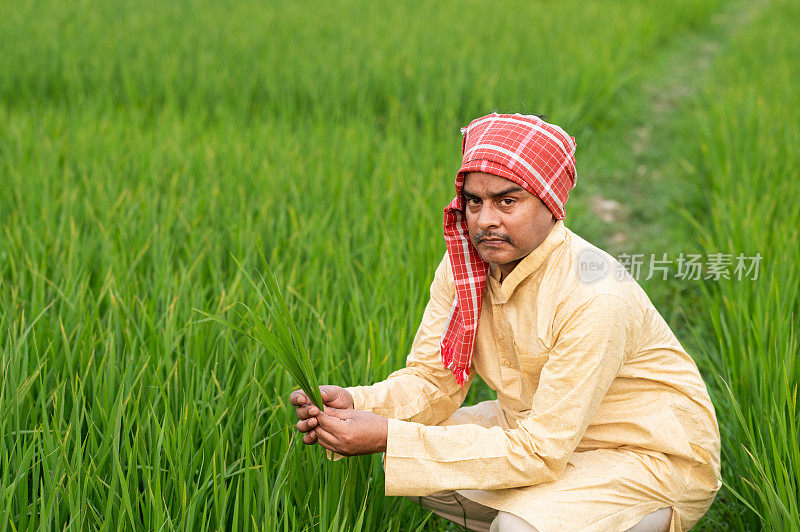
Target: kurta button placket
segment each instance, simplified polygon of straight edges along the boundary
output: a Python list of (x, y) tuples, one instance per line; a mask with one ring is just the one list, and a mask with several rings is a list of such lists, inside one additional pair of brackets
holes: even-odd
[(502, 295), (500, 301), (492, 306), (495, 335), (495, 341), (497, 352), (499, 356), (499, 363), (502, 368), (509, 369), (512, 367), (509, 348), (507, 341), (510, 337), (507, 331), (509, 324), (504, 312), (505, 304), (505, 295)]

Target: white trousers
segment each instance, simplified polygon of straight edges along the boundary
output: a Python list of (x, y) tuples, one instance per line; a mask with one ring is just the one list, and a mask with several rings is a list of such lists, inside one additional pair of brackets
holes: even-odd
[[(444, 491), (423, 497), (406, 497), (438, 515), (465, 527), (469, 530), (484, 532), (537, 532), (537, 529), (521, 518), (509, 513), (496, 510), (473, 501), (454, 491)], [(638, 523), (625, 532), (665, 532), (669, 531), (672, 514), (672, 510), (669, 506), (657, 510), (647, 515)]]

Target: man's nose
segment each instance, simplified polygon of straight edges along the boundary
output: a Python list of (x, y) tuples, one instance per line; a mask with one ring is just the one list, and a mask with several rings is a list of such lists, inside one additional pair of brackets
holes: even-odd
[(499, 217), (497, 211), (491, 204), (491, 202), (484, 202), (481, 207), (477, 221), (478, 228), (484, 231), (493, 227), (499, 227), (500, 223)]

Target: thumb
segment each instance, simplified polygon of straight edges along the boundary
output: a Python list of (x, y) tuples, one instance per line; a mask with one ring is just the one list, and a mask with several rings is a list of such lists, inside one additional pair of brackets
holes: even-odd
[(324, 402), (328, 402), (335, 398), (336, 394), (334, 390), (332, 390), (330, 385), (324, 385), (319, 387), (321, 396)]
[(320, 387), (321, 392), (325, 406), (330, 406), (341, 409), (344, 408), (351, 408), (353, 404), (352, 399), (348, 391), (339, 386), (333, 385), (326, 385)]

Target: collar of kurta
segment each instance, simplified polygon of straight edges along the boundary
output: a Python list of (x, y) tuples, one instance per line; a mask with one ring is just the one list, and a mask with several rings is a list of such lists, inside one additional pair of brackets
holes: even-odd
[[(501, 304), (507, 303), (518, 286), (524, 281), (533, 275), (545, 269), (547, 264), (559, 248), (566, 241), (567, 229), (563, 220), (557, 220), (543, 242), (528, 255), (522, 259), (506, 278), (500, 281), (501, 273), (498, 266), (492, 264), (488, 269), (487, 276), (491, 289), (494, 302)], [(471, 365), (471, 353), (466, 371), (455, 369), (454, 374), (457, 382), (462, 386), (469, 377), (469, 369)], [(444, 361), (444, 354), (442, 354), (443, 362), (448, 369), (453, 369), (452, 360)], [(448, 319), (452, 321), (453, 309)]]
[(498, 266), (491, 265), (489, 271), (490, 282), (496, 303), (504, 304), (508, 301), (520, 283), (544, 268), (556, 249), (563, 244), (566, 238), (567, 230), (563, 220), (557, 220), (545, 240), (527, 256), (523, 258), (505, 279), (500, 283), (501, 272)]

